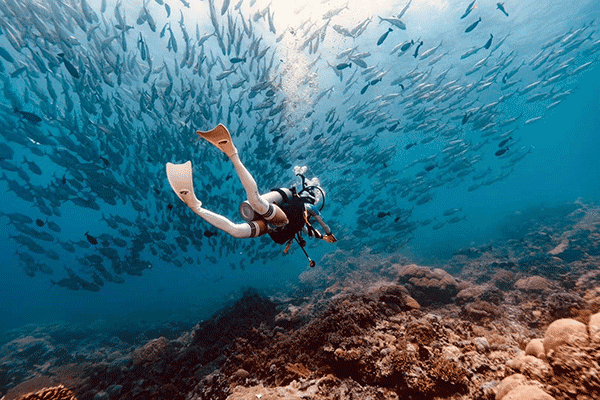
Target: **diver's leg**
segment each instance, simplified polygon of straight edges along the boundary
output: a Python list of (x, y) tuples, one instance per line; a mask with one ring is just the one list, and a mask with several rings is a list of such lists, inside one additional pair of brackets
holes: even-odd
[(233, 163), (237, 173), (246, 192), (248, 200), (253, 209), (266, 220), (277, 226), (287, 225), (288, 221), (287, 217), (283, 211), (276, 205), (268, 202), (259, 195), (257, 186), (255, 181), (251, 175), (244, 166), (239, 158), (237, 150), (232, 141), (230, 133), (224, 125), (220, 124), (212, 130), (207, 132), (197, 131), (197, 134), (214, 145), (227, 155)]
[(237, 153), (237, 152), (229, 157), (234, 165), (237, 174), (246, 192), (248, 200), (253, 209), (267, 221), (277, 226), (287, 225), (288, 219), (284, 212), (275, 204), (269, 202), (262, 197), (258, 192), (257, 184), (252, 176), (242, 163)]
[(194, 208), (190, 207), (194, 212), (210, 224), (215, 227), (227, 233), (236, 238), (249, 238), (263, 235), (268, 232), (268, 227), (264, 221), (251, 221), (240, 224), (236, 224), (224, 217), (201, 207)]
[(166, 163), (166, 167), (167, 177), (172, 188), (179, 198), (194, 212), (215, 227), (237, 238), (247, 238), (261, 235), (268, 232), (268, 227), (264, 221), (253, 221), (241, 224), (236, 224), (222, 216), (202, 208), (202, 203), (197, 199), (193, 189), (192, 168), (191, 161), (181, 164)]

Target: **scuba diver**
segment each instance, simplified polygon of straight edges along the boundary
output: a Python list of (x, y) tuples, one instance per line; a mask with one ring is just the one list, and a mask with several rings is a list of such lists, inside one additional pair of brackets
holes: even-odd
[[(240, 204), (239, 211), (246, 223), (237, 224), (222, 216), (203, 208), (201, 201), (197, 199), (193, 190), (192, 169), (190, 160), (182, 164), (166, 163), (166, 171), (169, 182), (176, 195), (195, 213), (215, 227), (237, 238), (249, 238), (269, 234), (273, 241), (279, 244), (287, 244), (284, 252), (287, 253), (293, 239), (299, 244), (307, 258), (311, 267), (315, 265), (304, 249), (305, 243), (300, 232), (304, 232), (309, 236), (324, 240), (330, 243), (337, 241), (329, 227), (323, 220), (320, 213), (325, 204), (324, 192), (319, 186), (307, 185), (304, 175), (298, 174), (302, 179), (302, 189), (297, 193), (295, 187), (274, 189), (266, 194), (260, 195), (255, 180), (242, 163), (226, 127), (220, 124), (209, 132), (196, 131), (198, 135), (217, 147), (231, 160), (247, 195), (247, 200)], [(312, 217), (320, 224), (326, 234), (322, 234), (310, 224)], [(321, 195), (323, 202), (319, 210), (316, 206)]]

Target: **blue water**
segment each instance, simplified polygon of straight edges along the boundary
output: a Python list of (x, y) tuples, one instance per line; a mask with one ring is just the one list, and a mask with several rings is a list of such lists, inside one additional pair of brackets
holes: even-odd
[[(197, 47), (196, 22), (200, 37), (213, 31), (207, 1), (190, 2), (190, 9), (172, 0), (169, 20), (164, 7), (153, 0), (146, 7), (156, 21), (156, 33), (139, 17), (142, 4), (123, 4), (119, 7), (131, 29), (126, 31), (127, 50), (122, 50), (114, 2), (107, 0), (104, 17), (110, 27), (105, 36), (103, 21), (85, 22), (86, 32), (72, 22), (61, 27), (79, 40), (80, 45), (61, 45), (36, 29), (25, 33), (24, 27), (32, 22), (29, 12), (11, 14), (29, 1), (23, 0), (3, 4), (0, 44), (14, 59), (14, 63), (2, 58), (1, 138), (15, 153), (10, 161), (23, 172), (5, 170), (0, 181), (0, 210), (56, 222), (61, 228), (60, 234), (29, 224), (54, 236), (54, 242), (36, 241), (61, 256), (58, 260), (32, 253), (35, 260), (51, 267), (54, 273), (27, 276), (16, 252), (30, 252), (10, 237), (19, 233), (0, 216), (1, 315), (0, 330), (29, 323), (148, 318), (203, 318), (250, 285), (274, 294), (291, 288), (309, 265), (298, 247), (287, 255), (267, 237), (237, 241), (222, 234), (207, 239), (201, 233), (212, 228), (186, 208), (170, 189), (164, 173), (164, 163), (192, 160), (196, 192), (207, 208), (240, 222), (236, 209), (245, 196), (231, 165), (206, 142), (195, 142), (195, 129), (207, 130), (222, 122), (229, 127), (244, 163), (254, 175), (262, 192), (277, 186), (298, 185), (291, 166), (308, 166), (307, 178), (318, 177), (328, 196), (323, 215), (340, 241), (335, 244), (310, 241), (307, 250), (318, 265), (322, 256), (341, 248), (346, 255), (377, 253), (387, 256), (401, 253), (427, 265), (442, 266), (455, 250), (497, 238), (503, 219), (531, 208), (600, 199), (600, 147), (597, 135), (600, 128), (599, 29), (600, 6), (597, 1), (580, 0), (540, 6), (506, 2), (508, 18), (495, 8), (495, 2), (481, 1), (466, 19), (459, 19), (470, 1), (414, 1), (402, 19), (407, 31), (394, 28), (380, 47), (375, 44), (390, 24), (378, 22), (377, 16), (395, 17), (407, 2), (377, 1), (369, 7), (351, 3), (327, 24), (321, 16), (346, 2), (316, 2), (303, 9), (290, 9), (287, 2), (274, 1), (270, 8), (277, 33), (270, 32), (267, 16), (255, 18), (270, 2), (243, 0), (239, 11), (228, 5), (235, 32), (242, 32), (241, 18), (252, 22), (250, 38), (243, 34), (240, 54), (223, 54), (214, 35)], [(129, 255), (135, 237), (146, 230), (156, 234), (134, 258), (146, 267), (139, 276), (112, 271), (106, 258), (103, 266), (124, 279), (123, 283), (106, 282), (99, 292), (73, 291), (50, 283), (67, 277), (65, 265), (90, 282), (92, 269), (80, 261), (97, 252), (97, 244), (68, 253), (57, 242), (86, 241), (85, 231), (96, 237), (109, 234), (106, 246), (117, 250), (122, 260)], [(516, 59), (502, 69), (487, 89), (469, 91), (450, 114), (443, 113), (448, 103), (404, 102), (420, 82), (405, 77), (406, 91), (392, 81), (415, 70), (428, 74), (421, 82), (435, 84), (435, 76), (448, 70), (438, 87), (455, 79), (462, 87), (483, 82), (484, 74), (511, 55)], [(438, 165), (452, 141), (460, 141), (469, 149), (465, 156), (473, 163), (462, 179), (445, 166), (423, 173), (424, 164), (408, 167), (415, 160), (433, 155)], [(471, 122), (460, 124), (465, 112), (514, 92), (513, 96), (487, 114), (496, 124), (524, 113), (519, 121), (488, 136)], [(372, 54), (364, 62), (384, 73), (381, 81), (359, 94), (366, 81), (358, 64), (344, 70), (341, 82), (331, 66), (346, 60), (335, 56), (352, 47)], [(585, 30), (574, 38), (583, 42), (573, 50), (533, 70), (530, 65), (545, 43), (561, 34), (563, 38), (580, 29)], [(566, 61), (570, 72), (591, 61), (583, 71), (525, 94), (515, 92), (540, 79), (541, 70), (557, 68)], [(110, 171), (116, 189), (126, 193), (110, 205), (95, 191), (90, 164), (98, 172)], [(182, 17), (196, 56), (203, 50), (202, 74), (194, 73), (193, 67), (176, 68), (184, 56), (184, 37), (178, 22)], [(445, 123), (432, 142), (405, 148), (429, 135), (423, 127), (403, 130), (422, 108), (429, 124)], [(487, 49), (463, 60), (459, 56), (474, 46), (483, 46), (493, 31), (492, 50), (502, 38), (507, 37), (480, 72), (464, 74), (491, 51)], [(401, 57), (389, 54), (394, 46), (411, 39), (424, 41), (419, 54), (443, 42), (435, 54), (426, 60), (413, 57), (414, 46)], [(26, 201), (10, 191), (7, 179), (15, 181), (48, 204), (58, 203), (51, 216), (45, 215), (38, 201)], [(10, 137), (32, 133), (70, 138), (79, 148), (54, 140), (54, 144), (17, 143)], [(15, 48), (6, 36), (14, 30), (45, 61), (49, 73), (42, 73), (26, 47)], [(83, 170), (82, 188), (63, 196), (57, 191), (62, 177), (76, 181), (71, 169)], [(356, 105), (382, 113), (383, 122), (360, 123), (348, 109)], [(506, 178), (469, 192), (474, 176), (490, 168), (490, 178), (512, 170)], [(63, 62), (46, 59), (43, 49), (53, 56), (68, 49), (67, 56), (84, 76), (78, 80), (70, 76)], [(130, 237), (109, 227), (101, 218), (114, 214), (131, 221)], [(544, 92), (558, 93), (571, 90), (555, 108), (545, 110), (552, 100), (526, 101), (531, 95)], [(373, 19), (358, 38), (346, 38), (332, 28), (336, 25), (350, 29), (369, 17)], [(499, 136), (512, 127), (514, 143), (505, 157), (495, 156)], [(50, 0), (36, 7), (40, 15), (63, 15), (67, 7)], [(47, 78), (57, 93), (57, 103), (46, 105), (35, 93), (34, 84), (47, 93)], [(140, 98), (152, 94), (152, 84), (158, 92), (156, 112), (140, 112)], [(47, 155), (63, 151), (76, 156), (81, 164), (59, 166)], [(80, 109), (77, 93), (95, 94), (96, 114)], [(509, 89), (502, 89), (502, 76), (525, 61), (525, 66), (513, 77), (521, 82)], [(246, 62), (235, 65), (236, 72), (220, 81), (217, 76), (253, 45)], [(88, 194), (97, 200), (100, 210), (83, 207), (67, 199)], [(141, 59), (139, 34), (147, 44), (153, 71), (145, 84), (147, 62)], [(215, 4), (218, 25), (225, 28), (225, 43), (231, 23), (218, 0)], [(177, 54), (166, 49), (170, 33), (158, 36), (168, 20), (178, 44)], [(464, 219), (433, 230), (434, 225), (449, 219), (443, 211), (456, 208)], [(99, 40), (116, 35), (105, 53), (85, 36), (94, 31)], [(177, 246), (176, 236), (193, 237), (197, 231), (201, 248)], [(14, 106), (42, 117), (40, 124), (29, 122), (13, 111)], [(252, 86), (266, 80), (271, 82), (272, 96), (262, 91), (251, 98)], [(124, 59), (137, 64), (118, 79), (114, 66)], [(123, 161), (111, 158), (105, 146), (125, 148)], [(410, 229), (401, 232), (393, 218), (405, 212)], [(93, 67), (109, 75), (113, 87), (94, 78)], [(422, 204), (408, 198), (420, 189), (432, 199)], [(63, 122), (75, 120), (84, 136), (71, 134)], [(43, 169), (39, 177), (23, 161), (24, 156)], [(463, 29), (481, 15), (482, 23), (470, 34)], [(76, 105), (69, 113), (62, 82)], [(507, 160), (520, 152), (529, 152), (510, 168)], [(122, 249), (109, 241), (120, 236), (129, 245)], [(302, 46), (319, 27), (325, 30), (307, 46)], [(100, 16), (101, 1), (89, 1), (89, 6)], [(173, 92), (165, 94), (169, 81), (164, 64), (173, 78)], [(258, 103), (273, 97), (274, 103), (259, 111)], [(103, 116), (100, 101), (110, 105), (112, 114)], [(560, 42), (543, 53), (552, 55), (563, 46)], [(380, 96), (399, 94), (382, 106)], [(161, 99), (178, 102), (171, 112)], [(447, 54), (431, 67), (428, 62), (439, 54)], [(76, 12), (85, 19), (81, 2), (76, 1)], [(249, 61), (266, 48), (265, 59)], [(524, 121), (537, 116), (544, 118), (529, 125)], [(388, 211), (393, 214), (379, 219), (376, 213)], [(400, 192), (413, 186), (409, 195), (402, 197)], [(471, 147), (488, 139), (478, 151)], [(231, 88), (242, 79), (246, 80), (240, 88)], [(283, 111), (270, 113), (283, 102)], [(358, 80), (343, 94), (351, 79)], [(398, 130), (390, 133), (390, 128), (398, 121)], [(27, 71), (10, 76), (22, 66)], [(211, 110), (203, 115), (201, 105)]]

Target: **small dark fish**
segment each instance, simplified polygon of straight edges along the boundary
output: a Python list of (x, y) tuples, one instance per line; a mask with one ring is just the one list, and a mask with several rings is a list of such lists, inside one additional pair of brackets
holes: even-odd
[(405, 150), (407, 150), (414, 146), (415, 146), (418, 144), (415, 142), (411, 143), (410, 143), (405, 146)]
[(85, 235), (87, 239), (90, 244), (94, 245), (98, 244), (98, 242), (96, 238), (90, 235), (89, 236), (89, 231), (85, 233)]
[(247, 61), (246, 57), (241, 58), (239, 57), (234, 57), (230, 59), (230, 62), (234, 64), (236, 63), (245, 62)]
[(36, 221), (35, 222), (37, 226), (42, 227), (45, 225), (45, 222), (40, 219), (36, 219)]
[(394, 222), (398, 222), (399, 221), (401, 217), (396, 217), (394, 220)]
[(0, 47), (0, 56), (10, 63), (14, 63), (15, 61), (13, 57), (11, 56), (9, 52), (2, 47)]
[(414, 41), (412, 40), (409, 42), (407, 42), (401, 46), (400, 50), (403, 52), (407, 51), (414, 43)]
[(433, 164), (425, 167), (425, 171), (429, 172), (430, 171), (436, 167), (437, 167), (437, 164)]
[(506, 83), (508, 78), (508, 74), (506, 72), (502, 79), (502, 82), (505, 84)]
[(232, 179), (232, 175), (231, 173), (227, 175), (225, 179), (225, 181), (229, 181), (227, 180)]
[(212, 237), (213, 236), (217, 235), (217, 232), (213, 232), (213, 231), (206, 230), (204, 233), (204, 236), (208, 238)]
[(462, 211), (462, 207), (458, 208), (453, 208), (445, 210), (443, 213), (444, 216), (449, 216), (457, 213), (458, 212)]
[(92, 272), (92, 278), (95, 284), (99, 286), (104, 286), (104, 282), (100, 276), (95, 272)]
[(354, 63), (358, 65), (363, 68), (367, 68), (368, 66), (366, 62), (362, 59), (358, 58), (354, 58), (356, 59), (353, 59)]
[(62, 60), (65, 66), (68, 71), (74, 78), (79, 79), (80, 75), (76, 67), (67, 60), (64, 53), (59, 53), (58, 55)]
[(466, 216), (460, 217), (461, 216), (456, 216), (446, 221), (449, 223), (457, 223), (461, 221), (462, 220), (466, 220)]
[(160, 195), (161, 191), (156, 187), (154, 187), (154, 190), (156, 195)]
[(379, 212), (377, 215), (378, 218), (382, 218), (386, 216), (390, 216), (392, 214), (389, 212)]
[(403, 89), (401, 90), (405, 90), (405, 88), (403, 84), (398, 85)]
[(490, 34), (490, 38), (489, 39), (484, 46), (485, 49), (489, 49), (491, 46), (493, 38), (493, 36), (494, 35)]
[(79, 290), (80, 288), (78, 283), (74, 280), (70, 278), (65, 278), (58, 281), (51, 280), (51, 283), (58, 286), (67, 288), (71, 290)]
[(49, 228), (53, 231), (59, 233), (61, 232), (61, 228), (55, 222), (49, 221), (51, 222), (46, 221), (47, 223), (48, 228)]
[(481, 22), (481, 17), (479, 17), (479, 19), (470, 25), (465, 29), (465, 33), (468, 33), (475, 29), (477, 25)]
[(470, 115), (467, 111), (463, 117), (462, 121), (462, 125), (466, 124), (467, 123), (469, 118), (470, 118)]
[(463, 19), (469, 15), (474, 8), (474, 4), (476, 0), (473, 0), (468, 6), (464, 13), (461, 17), (461, 19)]
[(509, 15), (506, 11), (504, 7), (504, 3), (497, 3), (497, 9), (498, 9), (508, 17)]
[(167, 205), (167, 209), (169, 210), (172, 210), (174, 206), (170, 203)]
[(498, 144), (498, 147), (504, 147), (506, 144), (507, 143), (511, 140), (512, 140), (512, 137), (508, 137), (510, 138), (505, 139)]
[(378, 79), (373, 79), (370, 83), (370, 85), (374, 85), (380, 82), (381, 82), (382, 78), (376, 78)]
[(350, 63), (339, 63), (341, 64), (337, 64), (336, 67), (337, 70), (342, 70), (350, 67), (353, 65)]
[(393, 31), (392, 28), (388, 28), (388, 31), (387, 31), (378, 39), (377, 44), (378, 46), (382, 44), (385, 40), (389, 34), (389, 33)]
[(414, 58), (417, 58), (418, 57), (418, 53), (420, 48), (423, 44), (423, 41), (421, 41), (415, 50), (414, 55), (413, 53)]
[(361, 95), (364, 94), (370, 85), (370, 83), (368, 83), (361, 89), (360, 93)]
[(22, 111), (15, 107), (14, 112), (19, 114), (24, 118), (30, 122), (34, 123), (38, 123), (42, 121), (41, 117), (33, 113), (28, 112), (26, 111)]
[(496, 157), (497, 156), (500, 156), (507, 152), (508, 151), (508, 147), (504, 148), (503, 148), (495, 152)]
[(13, 72), (10, 74), (11, 78), (15, 78), (22, 74), (23, 73), (27, 70), (27, 67), (23, 66), (23, 67), (18, 68)]
[(443, 222), (441, 222), (437, 224), (432, 226), (432, 229), (437, 230), (441, 229), (446, 223), (444, 220)]
[(167, 22), (161, 30), (159, 34), (160, 38), (163, 38), (165, 36), (167, 27), (169, 27), (170, 24)]

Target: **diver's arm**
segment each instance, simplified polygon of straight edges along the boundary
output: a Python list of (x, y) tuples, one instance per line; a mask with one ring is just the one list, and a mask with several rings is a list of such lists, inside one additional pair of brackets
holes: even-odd
[(314, 206), (310, 204), (306, 204), (306, 208), (308, 216), (308, 218), (313, 217), (320, 224), (325, 233), (324, 237), (319, 231), (315, 230), (317, 233), (316, 237), (324, 240), (331, 243), (336, 242), (337, 240), (329, 227), (324, 221), (320, 213)]

